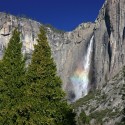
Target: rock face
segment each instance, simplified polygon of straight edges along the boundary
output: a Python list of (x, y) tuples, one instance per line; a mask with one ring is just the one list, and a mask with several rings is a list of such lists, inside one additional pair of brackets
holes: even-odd
[(102, 8), (96, 21), (94, 35), (95, 33), (95, 49), (94, 58), (95, 70), (95, 74), (96, 82), (98, 87), (102, 87), (102, 85), (107, 79), (111, 79), (121, 68), (125, 63), (125, 40), (124, 41), (125, 33), (125, 1), (123, 0), (106, 0)]
[(85, 111), (88, 116), (89, 116), (90, 120), (90, 125), (117, 125), (119, 122), (119, 125), (125, 125), (121, 123), (123, 116), (123, 109), (125, 104), (125, 100), (124, 102), (123, 97), (124, 99), (123, 95), (125, 92), (125, 81), (124, 77), (125, 77), (124, 71), (125, 73), (125, 68), (123, 68), (119, 73), (112, 78), (112, 80), (108, 81), (103, 85), (102, 89), (99, 90), (95, 92), (91, 92), (86, 96), (83, 98), (82, 98), (73, 104), (73, 106), (75, 110), (77, 113), (78, 125), (82, 125), (84, 124), (79, 124), (79, 121), (81, 121), (80, 114), (83, 112), (81, 111)]
[(67, 32), (63, 34), (59, 34), (54, 32), (51, 30), (48, 31), (48, 40), (50, 44), (53, 54), (55, 60), (57, 65), (58, 73), (61, 77), (63, 81), (63, 89), (67, 91), (70, 97), (70, 98), (74, 98), (75, 95), (73, 95), (72, 90), (73, 90), (73, 86), (71, 82), (70, 78), (73, 74), (73, 73), (77, 67), (79, 62), (81, 61), (83, 57), (87, 50), (87, 47), (88, 43), (90, 40), (93, 33), (94, 24), (90, 23), (86, 23), (88, 24), (82, 24), (78, 26), (75, 30), (71, 32)]
[[(81, 60), (87, 50), (88, 43), (90, 40), (93, 34), (94, 24), (90, 23), (82, 23), (84, 24), (80, 24), (74, 31), (70, 32), (61, 32), (53, 28), (47, 27), (46, 28), (48, 41), (51, 47), (52, 53), (56, 63), (57, 67), (58, 73), (61, 77), (63, 82), (63, 89), (67, 91), (71, 98), (72, 94), (70, 94), (72, 92), (73, 88), (72, 84), (70, 80), (70, 76), (72, 75), (78, 64)], [(28, 64), (31, 58), (32, 52), (34, 49), (33, 45), (36, 44), (37, 44), (36, 39), (37, 39), (37, 35), (39, 32), (39, 28), (41, 24), (37, 22), (30, 19), (28, 19), (17, 17), (3, 13), (0, 13), (0, 58), (2, 58), (5, 46), (6, 48), (10, 38), (12, 34), (13, 29), (16, 27), (18, 27), (18, 28), (21, 33), (21, 39), (23, 43), (23, 45), (22, 52), (27, 55), (27, 64)]]
[[(73, 73), (81, 60), (87, 51), (87, 47), (92, 36), (94, 33), (94, 38), (93, 57), (91, 63), (91, 67), (90, 76), (92, 76), (90, 80), (90, 86), (94, 87), (101, 88), (105, 82), (107, 80), (111, 79), (119, 70), (124, 65), (125, 61), (125, 0), (106, 0), (101, 10), (100, 11), (95, 23), (84, 23), (79, 25), (74, 31), (68, 32), (63, 33), (48, 27), (46, 27), (48, 40), (51, 47), (53, 56), (57, 65), (58, 73), (61, 77), (63, 81), (63, 89), (69, 92), (68, 93), (72, 92), (73, 88), (70, 78)], [(33, 45), (38, 43), (36, 42), (38, 31), (39, 33), (39, 28), (41, 24), (37, 22), (30, 19), (23, 18), (17, 17), (3, 13), (0, 13), (0, 58), (2, 58), (3, 52), (11, 36), (12, 32), (15, 27), (18, 27), (21, 32), (21, 37), (23, 44), (22, 52), (27, 54), (27, 58), (29, 59), (31, 58), (31, 54), (33, 50)], [(27, 63), (30, 61), (28, 59)], [(73, 94), (70, 95), (73, 96)]]
[[(124, 104), (119, 93), (121, 92), (121, 89), (124, 83), (124, 78), (119, 76), (117, 80), (113, 80), (114, 76), (120, 71), (125, 64), (125, 0), (106, 0), (101, 9), (95, 23), (83, 23), (79, 25), (76, 29), (70, 32), (61, 32), (53, 28), (46, 26), (48, 42), (49, 42), (55, 62), (57, 66), (58, 73), (61, 77), (63, 82), (63, 89), (67, 92), (69, 100), (72, 101), (75, 97), (74, 91), (74, 87), (71, 80), (71, 77), (74, 73), (78, 67), (80, 62), (83, 61), (84, 62), (83, 58), (85, 57), (90, 40), (94, 36), (93, 40), (94, 40), (92, 49), (93, 49), (91, 57), (91, 62), (89, 76), (89, 89), (93, 90), (93, 88), (97, 88), (99, 95), (95, 95), (92, 100), (88, 100), (87, 104), (82, 103), (82, 104), (77, 106), (78, 116), (83, 108), (89, 115), (97, 111), (98, 113), (104, 109), (106, 114), (108, 113), (107, 108), (113, 113), (117, 111), (117, 107), (119, 112), (123, 109)], [(36, 39), (39, 32), (39, 28), (42, 24), (39, 23), (30, 19), (18, 17), (3, 13), (0, 13), (0, 59), (2, 59), (3, 54), (4, 50), (7, 45), (12, 34), (13, 28), (17, 27), (21, 33), (21, 38), (23, 45), (22, 52), (27, 55), (27, 64), (30, 62), (31, 56), (34, 49), (33, 45), (37, 43)], [(117, 118), (116, 114), (111, 120), (107, 114), (103, 120), (105, 125), (114, 125), (117, 120), (118, 122), (121, 117), (120, 114)], [(101, 101), (97, 101), (97, 97), (99, 100)], [(108, 122), (104, 121), (108, 119)]]
[[(91, 125), (114, 125), (118, 124), (122, 125), (121, 120), (123, 117), (123, 109), (125, 105), (125, 101), (123, 100), (123, 96), (125, 92), (125, 84), (123, 72), (125, 71), (125, 69), (121, 70), (125, 64), (125, 0), (106, 0), (95, 22), (94, 33), (94, 41), (95, 39), (94, 45), (93, 56), (91, 72), (94, 73), (94, 79), (93, 79), (96, 84), (97, 90), (96, 92), (88, 94), (88, 96), (87, 96), (73, 104), (78, 117), (78, 120), (82, 111), (85, 111), (87, 115), (91, 118)], [(78, 121), (78, 125), (82, 125), (80, 120), (80, 124)], [(92, 79), (91, 82), (93, 82)]]
[(2, 58), (3, 54), (3, 52), (8, 43), (10, 38), (11, 38), (12, 34), (12, 32), (17, 26), (18, 28), (21, 33), (21, 39), (23, 43), (22, 52), (28, 54), (28, 53), (31, 54), (33, 49), (33, 44), (36, 44), (36, 40), (38, 32), (39, 32), (39, 28), (41, 24), (35, 21), (33, 21), (29, 19), (30, 20), (23, 18), (21, 18), (10, 15), (4, 13), (0, 13), (0, 58)]

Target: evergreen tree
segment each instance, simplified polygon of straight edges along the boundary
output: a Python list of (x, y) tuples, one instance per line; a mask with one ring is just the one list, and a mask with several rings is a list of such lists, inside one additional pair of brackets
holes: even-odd
[(48, 44), (47, 39), (44, 28), (42, 26), (40, 29), (40, 33), (38, 36), (38, 41), (37, 39), (38, 44), (34, 46), (35, 49), (33, 54), (32, 57), (31, 63), (29, 66), (27, 74), (27, 81), (26, 79), (27, 85), (27, 90), (25, 94), (26, 100), (25, 98), (25, 103), (20, 105), (23, 105), (25, 110), (19, 112), (25, 112), (26, 110), (27, 121), (25, 122), (26, 124), (39, 125), (73, 125), (75, 124), (74, 119), (74, 113), (72, 113), (72, 109), (71, 108), (64, 99), (65, 95), (61, 88), (62, 84), (61, 83), (61, 79), (57, 76), (56, 72), (57, 72), (55, 63), (54, 62), (52, 57), (51, 56), (51, 50)]
[(90, 124), (90, 120), (89, 115), (88, 117), (84, 111), (83, 109), (79, 115), (78, 120), (78, 124), (81, 125), (89, 125)]
[(19, 33), (16, 28), (13, 32), (12, 36), (8, 44), (8, 46), (6, 50), (2, 60), (0, 63), (0, 125), (13, 125), (15, 124), (15, 120), (17, 116), (18, 112), (16, 107), (22, 102), (21, 98), (23, 97), (23, 85), (25, 70), (25, 62), (22, 54), (21, 53), (22, 43), (20, 40), (20, 33)]

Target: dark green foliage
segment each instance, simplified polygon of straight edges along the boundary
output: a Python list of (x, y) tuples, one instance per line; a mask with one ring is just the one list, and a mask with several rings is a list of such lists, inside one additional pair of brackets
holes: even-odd
[(91, 99), (95, 98), (96, 94), (97, 93), (91, 92), (89, 94), (82, 98), (72, 104), (74, 109), (75, 109), (80, 106), (86, 104), (86, 102), (90, 101)]
[(125, 107), (122, 112), (123, 116), (122, 120), (121, 121), (121, 125), (125, 125)]
[(38, 42), (38, 45), (35, 45), (35, 50), (32, 57), (31, 63), (28, 68), (26, 75), (25, 72), (25, 61), (22, 56), (21, 51), (22, 44), (20, 41), (20, 33), (16, 30), (14, 30), (12, 38), (11, 38), (2, 60), (1, 62), (0, 60), (0, 125), (75, 125), (75, 123), (74, 119), (75, 115), (72, 111), (71, 107), (67, 104), (66, 100), (64, 99), (65, 95), (61, 88), (61, 80), (56, 74), (56, 66), (51, 55), (51, 51), (47, 41), (47, 39), (43, 28), (41, 27), (37, 42)]
[(66, 102), (64, 99), (65, 95), (61, 88), (61, 80), (56, 74), (56, 66), (51, 55), (51, 50), (48, 44), (45, 32), (43, 27), (40, 28), (40, 33), (38, 36), (38, 41), (37, 39), (38, 44), (34, 46), (35, 48), (34, 52), (32, 56), (31, 64), (30, 64), (28, 69), (26, 82), (27, 84), (27, 89), (25, 97), (26, 97), (24, 108), (26, 111), (26, 116), (28, 116), (28, 118), (29, 124), (38, 125), (73, 125), (75, 124), (74, 119), (74, 115), (69, 105), (68, 106)]
[[(115, 110), (115, 111), (114, 113), (112, 109), (107, 109), (109, 108), (99, 111), (96, 111), (92, 113), (89, 115), (90, 119), (95, 119), (97, 123), (103, 123), (104, 122), (104, 118), (112, 118), (119, 115), (120, 114), (119, 110)], [(106, 119), (105, 120), (106, 122)]]
[(3, 57), (3, 59), (0, 63), (0, 125), (12, 125), (15, 123), (15, 119), (16, 119), (18, 114), (17, 109), (19, 103), (21, 103), (23, 95), (23, 85), (25, 70), (25, 62), (21, 53), (22, 44), (20, 41), (20, 33), (19, 33), (16, 28), (13, 32), (13, 35), (8, 44), (8, 46)]
[(105, 110), (97, 111), (91, 114), (90, 115), (91, 120), (92, 119), (96, 119), (98, 121), (96, 122), (102, 123), (102, 119), (110, 112), (112, 112), (110, 110), (106, 109)]
[[(123, 91), (122, 95), (123, 103), (125, 100), (125, 85), (124, 83), (122, 90)], [(121, 120), (122, 124), (125, 124), (125, 105), (124, 108), (122, 112), (123, 116), (122, 121)], [(125, 65), (123, 68), (123, 76), (125, 79)]]
[(79, 125), (86, 125), (90, 124), (90, 120), (89, 116), (87, 116), (85, 112), (84, 113), (83, 109), (78, 118), (78, 121)]

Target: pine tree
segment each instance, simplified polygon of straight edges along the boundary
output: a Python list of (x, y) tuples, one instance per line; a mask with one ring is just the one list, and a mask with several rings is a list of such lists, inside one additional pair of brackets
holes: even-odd
[(25, 61), (21, 52), (22, 44), (22, 43), (20, 40), (20, 34), (16, 28), (13, 32), (12, 36), (8, 44), (8, 46), (6, 50), (2, 60), (0, 63), (0, 125), (13, 125), (15, 124), (15, 120), (17, 117), (18, 113), (17, 109), (18, 103), (19, 105), (22, 101), (21, 99), (23, 96), (23, 88), (25, 69)]
[[(71, 108), (67, 103), (64, 98), (65, 98), (65, 95), (61, 88), (62, 84), (61, 83), (61, 79), (58, 77), (56, 72), (57, 72), (56, 66), (51, 55), (51, 50), (48, 44), (47, 39), (44, 28), (42, 26), (40, 29), (40, 33), (38, 36), (38, 41), (37, 39), (38, 44), (34, 46), (35, 49), (33, 54), (32, 57), (31, 63), (29, 66), (27, 74), (27, 81), (26, 79), (27, 85), (27, 90), (25, 94), (26, 98), (25, 100), (25, 104), (21, 104), (27, 112), (28, 120), (24, 123), (28, 124), (37, 125), (73, 125), (75, 124), (74, 119), (74, 113), (72, 113), (72, 109)], [(22, 112), (25, 110), (21, 111)]]

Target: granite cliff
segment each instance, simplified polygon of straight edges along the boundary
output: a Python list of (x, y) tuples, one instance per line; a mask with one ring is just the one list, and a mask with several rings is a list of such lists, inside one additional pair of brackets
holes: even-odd
[[(52, 53), (56, 63), (57, 67), (58, 73), (61, 77), (63, 82), (63, 89), (67, 91), (68, 93), (72, 93), (73, 87), (70, 78), (77, 66), (79, 61), (81, 61), (81, 57), (82, 59), (84, 55), (85, 52), (86, 54), (87, 47), (93, 33), (94, 25), (93, 23), (85, 23), (81, 24), (74, 30), (70, 32), (62, 32), (53, 28), (46, 26), (45, 27), (47, 31), (47, 35), (48, 41), (51, 47)], [(38, 43), (36, 42), (38, 31), (39, 33), (39, 28), (42, 24), (39, 23), (30, 19), (22, 18), (13, 16), (8, 14), (2, 13), (0, 13), (0, 57), (1, 59), (5, 48), (7, 45), (12, 34), (13, 29), (16, 27), (18, 27), (18, 28), (21, 33), (21, 40), (23, 41), (23, 45), (22, 52), (27, 55), (27, 64), (29, 63), (31, 58), (32, 52), (34, 49), (33, 45)], [(72, 96), (74, 94), (69, 94), (70, 97), (70, 95)]]
[[(124, 81), (123, 68), (125, 64), (125, 0), (106, 0), (102, 7), (96, 20), (94, 23), (84, 23), (80, 24), (77, 28), (70, 32), (62, 32), (53, 28), (46, 26), (45, 27), (47, 31), (47, 35), (48, 41), (51, 47), (53, 57), (57, 66), (58, 73), (61, 77), (63, 82), (63, 88), (67, 93), (68, 100), (72, 102), (76, 100), (85, 96), (85, 98), (79, 100), (74, 104), (75, 106), (74, 108), (77, 113), (77, 117), (82, 112), (82, 108), (88, 115), (91, 115), (98, 112), (105, 111), (105, 115), (101, 119), (102, 123), (106, 125), (113, 125), (120, 121), (122, 118), (121, 110), (122, 111), (124, 107), (124, 102), (122, 98), (123, 93), (122, 89), (125, 83)], [(0, 13), (0, 58), (2, 58), (4, 50), (7, 45), (12, 34), (13, 29), (17, 26), (21, 33), (21, 38), (23, 42), (22, 52), (27, 55), (27, 64), (29, 63), (32, 55), (32, 51), (34, 50), (33, 45), (38, 43), (36, 41), (40, 25), (44, 25), (32, 20), (20, 17), (16, 17), (9, 14)], [(87, 79), (87, 93), (80, 90), (83, 86), (81, 88), (81, 81), (86, 82), (83, 78)], [(86, 104), (85, 101), (86, 95), (90, 91), (95, 91), (92, 98), (87, 99)], [(91, 52), (88, 53), (92, 56), (87, 56), (88, 48), (90, 47), (90, 43), (91, 39), (93, 41), (91, 47)], [(89, 69), (86, 76), (85, 63), (88, 63)], [(113, 117), (108, 116), (109, 112), (114, 113)], [(79, 91), (84, 95), (76, 96)], [(96, 122), (91, 120), (92, 124), (97, 124)], [(86, 60), (87, 57), (89, 57), (89, 63)], [(77, 90), (75, 89), (77, 85)], [(88, 97), (91, 93), (87, 95)]]
[(125, 28), (125, 1), (123, 0), (106, 0), (101, 10), (100, 11), (99, 16), (97, 17), (95, 29), (94, 33), (95, 35), (95, 54), (94, 61), (96, 65), (95, 64), (96, 74), (97, 82), (98, 86), (102, 87), (102, 83), (108, 79), (111, 79), (115, 74), (119, 72), (119, 71), (123, 66), (125, 62), (124, 42)]

